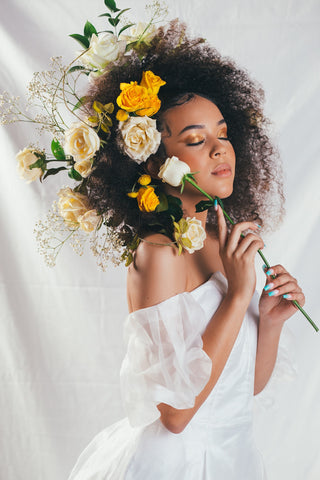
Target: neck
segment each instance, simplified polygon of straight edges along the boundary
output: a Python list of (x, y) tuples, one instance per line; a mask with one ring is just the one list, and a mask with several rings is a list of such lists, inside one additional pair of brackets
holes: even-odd
[(188, 217), (195, 218), (201, 221), (203, 228), (207, 227), (206, 226), (207, 216), (207, 210), (200, 212), (196, 212), (195, 205), (200, 201), (207, 198), (202, 196), (196, 195), (186, 195), (185, 193), (181, 194), (180, 189), (171, 187), (166, 185), (166, 193), (173, 196), (180, 198), (182, 202), (183, 217)]

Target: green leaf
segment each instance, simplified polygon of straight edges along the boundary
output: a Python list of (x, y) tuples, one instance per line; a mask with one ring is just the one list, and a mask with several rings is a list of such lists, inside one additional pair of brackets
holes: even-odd
[(47, 170), (43, 177), (43, 179), (47, 178), (49, 176), (54, 175), (63, 170), (67, 170), (67, 168), (65, 167), (60, 167), (56, 168), (51, 168)]
[(51, 143), (51, 150), (54, 156), (57, 160), (65, 160), (66, 158), (63, 148), (58, 140), (53, 139)]
[(95, 34), (97, 35), (97, 31), (93, 24), (88, 21), (87, 21), (84, 27), (84, 36), (88, 38), (89, 39), (91, 39), (92, 35)]
[(132, 8), (127, 8), (122, 10), (121, 10), (115, 18), (115, 19), (119, 19), (120, 16), (125, 12), (131, 9)]
[(88, 39), (84, 36), (79, 34), (71, 34), (70, 37), (73, 38), (79, 42), (85, 49), (89, 48), (90, 43)]
[(116, 27), (118, 24), (120, 20), (116, 18), (108, 18), (109, 23), (113, 26)]
[(162, 192), (159, 195), (160, 204), (156, 207), (156, 212), (160, 212), (168, 210), (168, 200), (166, 195)]
[(31, 170), (35, 168), (39, 168), (43, 170), (41, 171), (45, 171), (46, 165), (45, 158), (43, 157), (38, 157), (39, 159), (35, 162), (33, 164), (29, 165), (29, 169)]
[(114, 12), (118, 12), (119, 10), (116, 6), (115, 0), (104, 0), (104, 2), (106, 6), (110, 11)]
[(205, 210), (206, 210), (214, 205), (214, 202), (209, 200), (203, 200), (196, 204), (196, 212), (201, 212)]
[(118, 34), (119, 35), (132, 26), (136, 24), (132, 23), (130, 24), (129, 24), (121, 28)]
[(84, 97), (81, 97), (74, 107), (73, 110), (74, 111), (79, 108), (84, 104), (86, 103), (88, 97), (86, 96), (82, 96)]
[(111, 17), (111, 14), (109, 13), (105, 13), (98, 16), (101, 17), (105, 17), (103, 16)]
[(71, 168), (68, 172), (68, 176), (72, 179), (79, 181), (82, 180), (82, 176), (73, 168)]
[(73, 72), (75, 71), (84, 70), (85, 70), (85, 67), (80, 65), (76, 65), (72, 67), (68, 70), (67, 74), (68, 72), (68, 74)]

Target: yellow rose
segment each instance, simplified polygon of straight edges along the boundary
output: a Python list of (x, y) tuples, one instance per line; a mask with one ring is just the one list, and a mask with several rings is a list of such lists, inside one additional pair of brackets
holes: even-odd
[(154, 192), (154, 187), (150, 187), (144, 188), (143, 187), (139, 189), (137, 198), (139, 209), (144, 212), (151, 212), (155, 210), (157, 206), (160, 202), (158, 197)]
[(146, 88), (136, 84), (138, 82), (131, 82), (130, 84), (126, 83), (121, 83), (120, 88), (122, 90), (120, 94), (117, 98), (117, 103), (120, 108), (128, 112), (134, 112), (139, 109), (145, 106), (146, 101), (148, 101), (148, 93)]
[(60, 190), (58, 194), (59, 198), (58, 205), (59, 213), (67, 223), (75, 224), (79, 224), (79, 217), (83, 216), (90, 208), (88, 198), (84, 195), (74, 191), (69, 187), (67, 187)]
[(138, 182), (140, 185), (145, 186), (149, 185), (151, 182), (151, 176), (147, 174), (144, 174), (139, 177)]
[(166, 82), (162, 80), (159, 76), (155, 75), (152, 71), (144, 71), (142, 75), (142, 79), (140, 83), (140, 85), (146, 88), (151, 91), (152, 94), (157, 94), (159, 91), (160, 87), (166, 84)]
[(130, 84), (126, 83), (121, 83), (120, 86), (121, 92), (117, 99), (117, 103), (119, 107), (127, 112), (135, 112), (139, 116), (147, 116), (149, 117), (153, 115), (160, 109), (161, 102), (157, 96), (151, 92), (149, 93), (147, 88), (137, 84), (137, 82), (131, 82)]
[(144, 104), (140, 106), (140, 108), (135, 111), (136, 115), (141, 116), (146, 116), (150, 117), (157, 113), (160, 108), (161, 104), (160, 100), (156, 94), (151, 94), (146, 97)]
[(116, 115), (116, 119), (119, 121), (125, 121), (127, 120), (129, 115), (126, 111), (122, 110), (118, 110), (117, 114)]

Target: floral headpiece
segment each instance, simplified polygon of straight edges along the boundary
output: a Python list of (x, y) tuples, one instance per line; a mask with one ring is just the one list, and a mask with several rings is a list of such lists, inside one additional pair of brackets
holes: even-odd
[[(99, 15), (107, 19), (109, 29), (98, 33), (93, 24), (87, 21), (83, 33), (69, 35), (81, 44), (83, 49), (67, 67), (63, 66), (60, 58), (52, 58), (52, 70), (35, 74), (29, 86), (28, 107), (25, 111), (19, 106), (19, 99), (6, 93), (0, 96), (0, 120), (2, 124), (24, 121), (36, 123), (41, 132), (46, 130), (53, 134), (50, 155), (46, 150), (31, 145), (17, 154), (18, 168), (21, 177), (30, 182), (38, 179), (42, 181), (65, 170), (69, 177), (77, 182), (75, 188), (65, 187), (58, 192), (58, 198), (45, 221), (39, 221), (35, 230), (40, 249), (48, 265), (53, 266), (62, 247), (68, 240), (78, 254), (82, 254), (87, 239), (91, 236), (91, 250), (98, 259), (98, 263), (104, 270), (109, 261), (118, 264), (123, 260), (128, 266), (141, 239), (136, 236), (126, 238), (112, 222), (108, 212), (99, 212), (91, 205), (88, 197), (87, 182), (97, 164), (97, 154), (110, 139), (111, 129), (116, 129), (118, 148), (139, 165), (157, 152), (161, 142), (161, 135), (156, 126), (156, 121), (153, 117), (162, 106), (158, 95), (160, 88), (167, 82), (150, 70), (143, 71), (140, 83), (129, 80), (119, 85), (119, 94), (112, 103), (103, 104), (88, 97), (79, 95), (77, 85), (79, 78), (85, 76), (91, 81), (112, 70), (113, 66), (126, 64), (126, 55), (133, 49), (142, 61), (146, 51), (157, 31), (155, 26), (166, 14), (166, 9), (156, 0), (147, 8), (152, 12), (148, 23), (125, 23), (122, 15), (130, 9), (118, 9), (114, 0), (103, 0), (108, 12)], [(172, 222), (171, 235), (180, 255), (183, 249), (191, 253), (202, 248), (206, 235), (200, 221), (195, 218), (183, 218), (180, 198), (165, 194), (157, 185), (153, 185), (150, 175), (140, 174), (128, 195), (136, 204), (136, 208), (145, 213), (166, 211)], [(211, 197), (199, 187), (188, 165), (175, 157), (167, 158), (157, 175), (163, 181), (175, 187), (181, 186), (182, 193), (186, 180), (208, 198), (196, 204), (196, 211), (203, 211), (219, 202), (227, 219), (232, 224), (232, 220), (224, 210), (220, 199)], [(311, 319), (297, 302), (293, 301), (313, 326), (318, 329)], [(41, 112), (32, 116), (30, 107), (38, 107), (40, 102)], [(67, 117), (68, 112), (78, 119), (70, 125)], [(270, 266), (260, 249), (258, 252), (267, 266)], [(166, 228), (161, 225), (160, 232), (167, 233)]]

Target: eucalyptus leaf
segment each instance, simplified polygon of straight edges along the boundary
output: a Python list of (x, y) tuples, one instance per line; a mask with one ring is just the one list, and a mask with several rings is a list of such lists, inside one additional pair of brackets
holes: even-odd
[(88, 21), (87, 21), (84, 27), (84, 35), (89, 39), (91, 39), (92, 35), (95, 34), (97, 35), (97, 31), (93, 24)]
[(51, 143), (51, 150), (54, 156), (57, 160), (66, 160), (65, 152), (64, 152), (63, 148), (58, 140), (53, 139)]
[(100, 14), (99, 17), (105, 17), (103, 16), (111, 17), (111, 14), (109, 13), (103, 13), (105, 14)]
[(60, 167), (56, 168), (51, 168), (47, 170), (43, 177), (43, 179), (47, 178), (49, 176), (54, 175), (63, 170), (67, 170), (67, 168), (65, 167)]
[(81, 45), (82, 46), (87, 49), (88, 48), (89, 48), (90, 43), (87, 37), (84, 36), (79, 34), (71, 34), (69, 35), (72, 39), (73, 38), (78, 41)]
[(68, 172), (68, 176), (73, 179), (78, 181), (82, 180), (82, 176), (73, 168), (71, 168)]
[(201, 212), (210, 208), (214, 205), (214, 202), (209, 200), (203, 200), (196, 204), (196, 212)]

